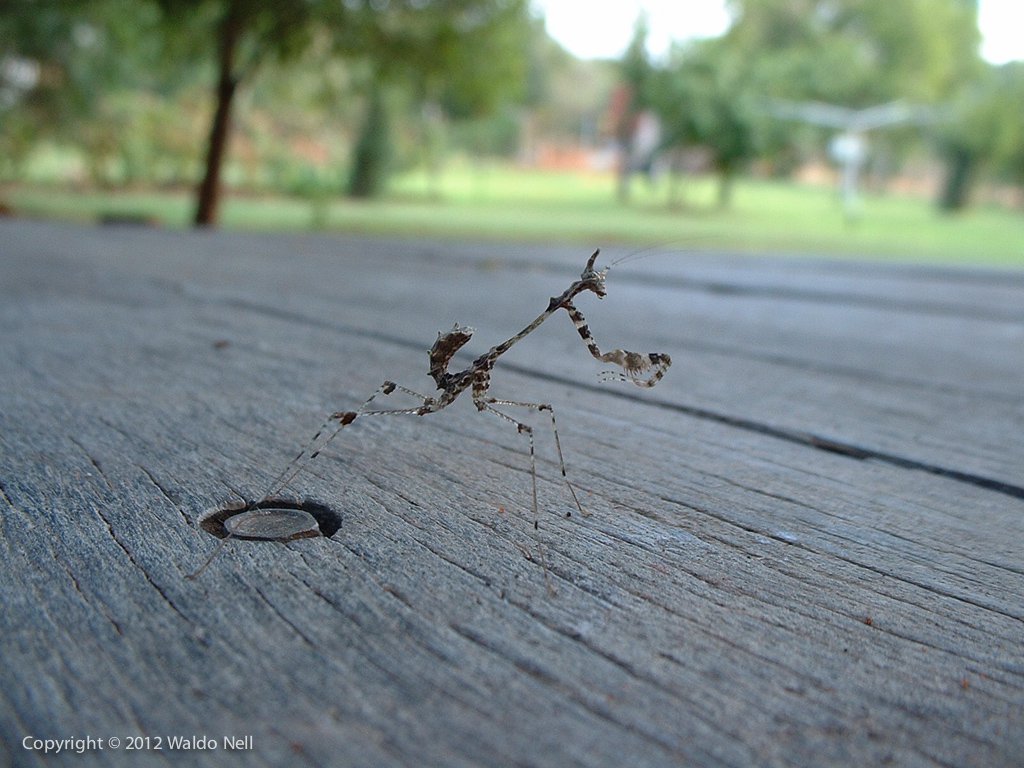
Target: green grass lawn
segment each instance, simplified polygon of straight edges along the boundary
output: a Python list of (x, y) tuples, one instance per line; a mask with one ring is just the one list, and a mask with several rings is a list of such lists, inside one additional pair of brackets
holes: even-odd
[[(847, 223), (834, 190), (743, 178), (736, 182), (732, 205), (723, 211), (715, 206), (716, 186), (712, 178), (687, 181), (683, 208), (669, 209), (666, 181), (652, 187), (639, 178), (634, 181), (631, 203), (623, 206), (614, 199), (615, 180), (611, 174), (546, 173), (493, 166), (452, 168), (433, 183), (421, 172), (396, 177), (386, 198), (368, 203), (332, 197), (319, 200), (227, 194), (222, 207), (223, 228), (291, 231), (311, 229), (405, 237), (459, 238), (581, 243), (589, 247), (615, 243), (646, 244), (676, 242), (714, 249), (1024, 267), (1024, 217), (1018, 212), (980, 206), (954, 216), (939, 215), (931, 201), (893, 196), (865, 196), (858, 221)], [(66, 191), (40, 187), (10, 188), (4, 197), (17, 212), (37, 216), (93, 221), (105, 213), (152, 217), (167, 227), (183, 227), (189, 224), (193, 203), (188, 193)]]

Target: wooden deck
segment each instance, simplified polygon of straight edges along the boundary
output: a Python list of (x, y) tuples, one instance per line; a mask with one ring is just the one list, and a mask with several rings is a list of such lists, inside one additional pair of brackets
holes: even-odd
[[(599, 369), (565, 316), (557, 315), (502, 359), (492, 378), (494, 396), (553, 403), (570, 476), (590, 517), (574, 516), (545, 417), (535, 417), (541, 513), (534, 531), (526, 438), (465, 400), (433, 416), (358, 420), (288, 489), (291, 497), (322, 503), (341, 518), (336, 534), (284, 543), (231, 540), (199, 579), (186, 579), (220, 542), (198, 524), (205, 514), (259, 495), (331, 411), (356, 408), (386, 377), (425, 392), (428, 346), (456, 321), (476, 327), (463, 363), (519, 330), (580, 274), (588, 250), (84, 227), (2, 219), (0, 226), (0, 590), (0, 765), (51, 764), (23, 739), (107, 739), (59, 765), (631, 766), (1024, 765), (1024, 273), (685, 254), (648, 259), (611, 271), (606, 300), (578, 300), (600, 345), (670, 353), (675, 365), (654, 390), (596, 382)], [(216, 753), (172, 750), (171, 736), (215, 739)], [(252, 736), (244, 755), (224, 748), (223, 738)], [(163, 751), (128, 752), (129, 738), (141, 736)]]

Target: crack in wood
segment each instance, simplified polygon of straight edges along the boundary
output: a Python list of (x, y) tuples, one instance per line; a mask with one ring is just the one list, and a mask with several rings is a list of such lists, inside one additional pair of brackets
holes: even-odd
[[(509, 664), (519, 671), (543, 685), (556, 691), (568, 701), (601, 720), (619, 728), (628, 733), (633, 733), (677, 758), (681, 756), (682, 750), (680, 745), (670, 740), (666, 734), (654, 728), (645, 729), (636, 724), (617, 717), (612, 707), (606, 704), (602, 706), (598, 704), (600, 693), (588, 687), (581, 687), (578, 680), (574, 686), (566, 679), (548, 670), (538, 661), (521, 656), (512, 656), (486, 636), (461, 623), (451, 621), (448, 626), (461, 637)], [(537, 622), (538, 626), (553, 632), (559, 636), (573, 639), (553, 628), (520, 605), (509, 602)], [(614, 666), (622, 668), (612, 660), (597, 654)], [(701, 762), (706, 765), (714, 763)]]
[[(705, 509), (699, 509), (690, 505), (684, 505), (691, 509), (695, 509), (723, 523), (734, 526), (741, 530), (758, 535), (819, 555), (825, 554), (859, 568), (863, 568), (889, 579), (913, 586), (925, 593), (958, 601), (996, 614), (1012, 620), (1024, 623), (1024, 617), (1010, 613), (998, 607), (971, 600), (947, 590), (940, 589), (937, 585), (933, 587), (910, 578), (865, 563), (836, 551), (820, 550), (809, 547), (801, 541), (795, 541), (788, 537), (783, 537), (772, 531), (737, 521), (723, 518)], [(682, 504), (669, 497), (662, 496), (663, 501)], [(831, 535), (838, 537), (840, 536), (832, 531)]]
[[(659, 273), (645, 273), (617, 270), (614, 278), (620, 283), (659, 288), (666, 287), (720, 296), (752, 297), (788, 300), (819, 304), (857, 306), (912, 313), (973, 319), (1018, 322), (1024, 321), (1024, 313), (974, 306), (969, 309), (957, 304), (923, 300), (893, 299), (848, 291), (834, 291), (772, 285), (730, 283), (723, 280), (704, 279)], [(971, 281), (987, 285), (1024, 285), (1018, 274), (1010, 271), (980, 271), (928, 269), (915, 266), (913, 278), (919, 280), (928, 272), (937, 280), (945, 280), (952, 277), (958, 281)], [(530, 272), (563, 276), (568, 268), (565, 263), (532, 258), (503, 258), (500, 263), (508, 270), (519, 274)], [(460, 268), (479, 266), (479, 261), (438, 253), (434, 260)], [(890, 273), (899, 274), (899, 268), (889, 268)], [(834, 269), (840, 264), (836, 262), (829, 265)]]
[[(450, 558), (436, 551), (424, 542), (420, 541), (421, 545), (425, 546), (436, 555), (448, 562), (460, 568), (481, 581), (485, 584), (489, 584), (489, 580), (474, 571), (459, 563), (455, 562)], [(562, 578), (564, 583), (570, 584), (586, 592), (588, 591), (579, 584), (559, 573), (559, 569), (553, 567), (552, 571)], [(576, 640), (580, 639), (579, 633), (575, 633), (571, 632), (561, 632), (564, 634), (572, 639)], [(671, 613), (679, 614), (666, 606), (658, 605)], [(634, 593), (634, 597), (642, 599), (644, 597)], [(562, 631), (555, 627), (550, 627), (556, 631)], [(533, 611), (527, 611), (532, 615)], [(819, 682), (815, 679), (816, 684)]]
[(109, 536), (120, 549), (124, 552), (132, 566), (143, 578), (149, 585), (178, 616), (190, 626), (194, 623), (177, 607), (164, 590), (153, 579), (150, 573), (140, 564), (124, 542), (120, 538), (109, 520), (103, 513), (100, 508), (94, 506), (94, 510), (107, 529)]
[[(764, 352), (730, 345), (690, 339), (673, 339), (672, 344), (678, 349), (718, 355), (733, 359), (741, 359), (772, 364), (793, 370), (841, 377), (855, 381), (880, 384), (896, 387), (910, 387), (953, 396), (984, 397), (1011, 405), (1019, 405), (1022, 399), (1019, 394), (1010, 394), (998, 390), (981, 388), (975, 380), (968, 387), (958, 384), (945, 383), (927, 378), (912, 378), (907, 376), (889, 375), (877, 370), (869, 371), (849, 365), (817, 362), (775, 352)], [(659, 339), (659, 343), (663, 345), (667, 342)]]
[(15, 505), (8, 494), (7, 489), (0, 479), (0, 499), (13, 511), (25, 516), (26, 512)]
[(114, 619), (107, 607), (98, 601), (92, 601), (84, 592), (78, 579), (63, 559), (59, 557), (55, 551), (51, 551), (51, 557), (57, 565), (66, 575), (71, 583), (72, 587), (79, 596), (84, 604), (90, 608), (97, 610), (107, 621), (111, 625), (118, 636), (123, 637), (124, 633), (123, 629), (118, 621)]
[(647, 396), (638, 396), (628, 391), (606, 389), (558, 375), (540, 371), (513, 363), (507, 363), (505, 368), (539, 379), (570, 386), (630, 401), (687, 415), (692, 417), (725, 425), (792, 443), (846, 456), (858, 460), (870, 459), (901, 468), (928, 473), (1019, 499), (1024, 499), (1024, 487), (1008, 483), (972, 473), (964, 472), (823, 436), (808, 432), (778, 427), (754, 420)]
[(147, 477), (152, 485), (161, 493), (171, 506), (175, 508), (185, 523), (190, 526), (192, 522), (180, 504), (180, 500), (160, 483), (155, 476), (146, 466), (139, 464), (138, 467)]
[[(871, 459), (902, 468), (936, 475), (1014, 498), (1024, 499), (1024, 487), (977, 474), (958, 470), (808, 432), (778, 427), (754, 420), (622, 390), (610, 389), (512, 362), (505, 362), (502, 367), (534, 379), (563, 385), (670, 411), (816, 449), (849, 456), (857, 460)], [(404, 348), (422, 351), (423, 344), (379, 331), (324, 320), (297, 312), (264, 305), (248, 299), (233, 298), (226, 301), (230, 305), (290, 321), (392, 344)]]
[(95, 469), (98, 475), (110, 491), (114, 491), (114, 487), (104, 471), (98, 459), (78, 440), (74, 436), (68, 435), (67, 439), (77, 447), (86, 457)]
[(268, 597), (264, 591), (259, 585), (254, 583), (251, 587), (272, 612), (287, 626), (292, 630), (295, 635), (311, 648), (318, 648), (317, 644), (306, 634), (300, 629), (298, 625), (286, 617), (282, 612)]
[[(704, 470), (703, 474), (717, 479), (731, 486), (754, 494), (786, 503), (831, 518), (846, 522), (846, 518), (834, 514), (823, 508), (799, 500), (786, 495), (772, 492), (765, 489), (739, 482), (729, 476), (708, 472)], [(975, 563), (1014, 573), (1024, 573), (1024, 569), (1018, 569), (1004, 563), (997, 563), (955, 548), (941, 548), (933, 542), (933, 550), (949, 555), (955, 555)], [(919, 545), (918, 541), (882, 526), (870, 526), (870, 529), (899, 540), (908, 545)], [(863, 542), (845, 537), (833, 530), (823, 530), (817, 525), (813, 529), (859, 545)], [(687, 506), (683, 501), (662, 495), (662, 499), (675, 505)], [(957, 571), (943, 571), (952, 575), (963, 576)], [(927, 561), (931, 567), (937, 567), (933, 561)]]

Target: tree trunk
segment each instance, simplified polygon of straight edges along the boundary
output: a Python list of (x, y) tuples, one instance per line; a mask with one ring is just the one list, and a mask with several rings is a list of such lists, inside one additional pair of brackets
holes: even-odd
[(376, 77), (371, 84), (365, 119), (354, 152), (348, 190), (350, 196), (358, 198), (369, 198), (377, 196), (383, 188), (386, 179), (391, 152), (388, 114), (382, 85)]
[(939, 201), (939, 207), (942, 211), (951, 212), (962, 210), (967, 205), (975, 159), (974, 154), (967, 148), (960, 146), (951, 146), (947, 152), (947, 173), (943, 189)]
[(717, 202), (718, 208), (722, 210), (728, 209), (731, 205), (732, 201), (735, 176), (735, 171), (731, 168), (721, 168), (719, 171), (719, 180)]
[(668, 209), (674, 211), (678, 211), (686, 208), (684, 196), (685, 154), (683, 149), (677, 146), (672, 149), (670, 155), (668, 190)]
[(230, 131), (231, 111), (233, 100), (238, 84), (238, 78), (235, 73), (235, 54), (242, 27), (241, 19), (233, 7), (221, 24), (219, 38), (219, 75), (216, 93), (217, 102), (209, 137), (204, 177), (198, 189), (198, 199), (194, 223), (198, 226), (216, 226), (221, 190), (220, 177)]

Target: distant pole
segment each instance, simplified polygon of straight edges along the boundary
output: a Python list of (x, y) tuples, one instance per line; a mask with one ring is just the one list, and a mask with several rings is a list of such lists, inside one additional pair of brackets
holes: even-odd
[(771, 100), (767, 106), (768, 112), (776, 118), (799, 121), (841, 130), (828, 145), (831, 158), (841, 165), (841, 197), (845, 216), (848, 221), (853, 221), (860, 216), (860, 200), (858, 186), (860, 173), (867, 157), (867, 135), (869, 131), (905, 123), (924, 123), (933, 119), (933, 110), (897, 101), (861, 109), (857, 109), (817, 102), (789, 102), (781, 100)]
[(860, 214), (859, 177), (867, 155), (867, 143), (865, 137), (855, 132), (849, 131), (837, 135), (830, 143), (829, 150), (834, 160), (841, 165), (841, 195), (845, 219), (850, 222), (856, 220)]

